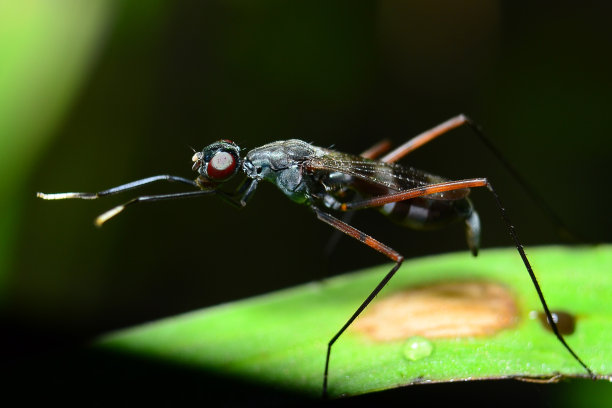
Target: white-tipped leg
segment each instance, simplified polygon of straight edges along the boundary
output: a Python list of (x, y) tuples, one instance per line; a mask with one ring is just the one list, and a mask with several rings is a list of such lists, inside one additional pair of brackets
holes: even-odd
[(117, 194), (126, 191), (138, 188), (155, 182), (162, 181), (177, 182), (189, 185), (196, 188), (200, 188), (195, 181), (176, 176), (168, 175), (158, 175), (142, 179), (101, 191), (93, 193), (85, 192), (72, 192), (48, 194), (40, 192), (37, 193), (37, 197), (42, 199), (49, 200), (72, 199), (96, 199), (100, 197)]
[(100, 227), (107, 221), (115, 216), (121, 212), (125, 209), (125, 205), (119, 205), (107, 211), (99, 216), (95, 219), (94, 223), (96, 227)]
[(97, 227), (100, 227), (107, 221), (123, 211), (126, 207), (137, 203), (169, 200), (207, 195), (215, 194), (216, 190), (199, 190), (197, 191), (183, 192), (159, 195), (145, 196), (137, 197), (126, 202), (109, 210), (97, 217), (94, 223)]
[(68, 192), (66, 193), (56, 193), (48, 194), (40, 192), (37, 192), (37, 197), (46, 200), (50, 200), (73, 199), (95, 199), (99, 196), (95, 193)]

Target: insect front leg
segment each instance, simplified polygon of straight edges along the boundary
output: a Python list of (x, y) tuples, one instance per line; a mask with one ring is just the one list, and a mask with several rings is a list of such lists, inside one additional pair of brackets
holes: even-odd
[(258, 184), (258, 180), (249, 178), (247, 178), (238, 188), (234, 193), (227, 193), (223, 191), (217, 191), (217, 195), (229, 204), (237, 208), (241, 208), (245, 207), (248, 202), (252, 197), (255, 191)]
[(357, 309), (337, 333), (332, 337), (328, 343), (324, 372), (323, 389), (323, 397), (327, 398), (327, 392), (329, 365), (332, 346), (344, 332), (386, 285), (400, 267), (404, 259), (404, 257), (396, 251), (366, 234), (348, 224), (313, 206), (312, 209), (317, 214), (318, 219), (328, 224), (337, 230), (357, 240), (383, 254), (395, 262), (394, 266), (385, 276), (376, 287), (368, 296)]
[(94, 222), (97, 227), (101, 227), (105, 222), (119, 214), (121, 212), (127, 207), (137, 203), (179, 199), (184, 198), (197, 197), (206, 195), (215, 194), (216, 190), (197, 190), (199, 191), (184, 192), (167, 194), (157, 195), (139, 196), (109, 210), (97, 217)]
[(198, 187), (197, 182), (182, 177), (170, 175), (158, 175), (138, 180), (97, 192), (92, 193), (88, 192), (79, 192), (57, 193), (49, 194), (38, 192), (37, 197), (47, 200), (72, 199), (96, 199), (105, 196), (113, 195), (137, 188), (159, 181), (180, 182), (194, 187)]
[[(48, 194), (38, 192), (37, 197), (47, 200), (74, 199), (87, 199), (85, 200), (97, 199), (101, 197), (113, 195), (144, 186), (159, 181), (180, 182), (198, 188), (198, 184), (194, 181), (182, 177), (169, 175), (158, 175), (138, 180), (108, 189), (93, 193), (87, 192), (75, 192)], [(96, 226), (100, 227), (107, 221), (121, 212), (128, 206), (139, 202), (168, 200), (206, 195), (215, 193), (215, 190), (199, 190), (195, 191), (157, 195), (140, 196), (130, 200), (123, 204), (115, 207), (97, 217), (94, 222)]]

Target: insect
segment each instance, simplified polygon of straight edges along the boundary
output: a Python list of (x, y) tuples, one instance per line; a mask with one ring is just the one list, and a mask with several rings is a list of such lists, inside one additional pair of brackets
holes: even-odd
[[(413, 229), (441, 228), (456, 222), (463, 222), (468, 246), (476, 256), (480, 245), (480, 220), (468, 196), (471, 188), (484, 187), (492, 194), (513, 242), (532, 281), (549, 324), (556, 337), (579, 364), (593, 377), (592, 371), (568, 345), (557, 327), (523, 247), (500, 199), (490, 182), (485, 177), (453, 181), (395, 163), (401, 158), (439, 136), (462, 125), (469, 125), (481, 139), (514, 175), (519, 176), (484, 136), (477, 125), (464, 115), (459, 115), (417, 136), (380, 158), (390, 147), (388, 142), (383, 142), (357, 156), (315, 146), (300, 140), (277, 141), (251, 150), (242, 157), (240, 147), (229, 140), (220, 140), (193, 154), (193, 170), (199, 174), (195, 180), (169, 175), (157, 175), (94, 193), (63, 193), (51, 194), (37, 193), (38, 197), (48, 200), (65, 199), (94, 199), (123, 192), (159, 181), (179, 182), (194, 187), (192, 191), (158, 195), (139, 196), (100, 215), (95, 222), (98, 227), (131, 205), (142, 202), (215, 195), (237, 207), (244, 207), (252, 197), (259, 183), (265, 181), (273, 183), (292, 201), (308, 206), (321, 221), (392, 259), (395, 264), (328, 343), (323, 378), (323, 396), (327, 395), (329, 365), (333, 345), (396, 273), (404, 259), (400, 253), (335, 216), (348, 211), (374, 208), (396, 222)], [(234, 192), (222, 190), (223, 184), (241, 172), (245, 179)]]

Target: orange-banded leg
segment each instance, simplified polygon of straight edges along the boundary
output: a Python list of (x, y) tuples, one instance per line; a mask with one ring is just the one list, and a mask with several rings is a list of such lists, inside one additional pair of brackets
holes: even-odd
[[(468, 123), (476, 129), (478, 128), (471, 120), (464, 115), (460, 114), (412, 138), (379, 160), (386, 163), (393, 163), (402, 158), (409, 153), (424, 145), (439, 136), (466, 123)], [(391, 142), (387, 139), (383, 139), (360, 154), (360, 156), (369, 159), (375, 159), (389, 150), (391, 146)], [(327, 275), (328, 265), (329, 260), (341, 237), (341, 233), (335, 232), (330, 237), (324, 249), (324, 258), (326, 262), (324, 265), (325, 275)], [(341, 218), (345, 222), (351, 222), (354, 213), (348, 213)], [(471, 252), (475, 253), (473, 248)]]
[(552, 316), (532, 267), (527, 257), (514, 226), (507, 215), (505, 207), (502, 204), (498, 195), (489, 181), (485, 178), (476, 178), (456, 181), (452, 181), (425, 186), (383, 196), (376, 197), (358, 202), (348, 203), (341, 204), (341, 211), (354, 210), (385, 205), (386, 204), (439, 193), (450, 192), (477, 187), (485, 187), (492, 193), (506, 227), (530, 277), (535, 288), (552, 330), (557, 338), (565, 348), (583, 368), (587, 371), (590, 376), (594, 378), (594, 374), (590, 369), (572, 349), (566, 342), (559, 330)]
[(414, 137), (398, 147), (380, 159), (382, 161), (386, 163), (392, 163), (398, 161), (406, 155), (429, 142), (437, 137), (465, 124), (469, 124), (477, 130), (477, 127), (469, 118), (462, 114), (450, 119)]
[[(438, 137), (452, 130), (467, 123), (479, 133), (479, 127), (465, 115), (460, 114), (412, 138), (381, 158), (380, 161), (387, 163), (392, 163), (399, 160), (408, 154)], [(360, 156), (365, 158), (374, 159), (387, 151), (390, 147), (390, 143), (386, 138), (360, 154)]]
[[(342, 235), (340, 231), (336, 230), (330, 236), (324, 248), (323, 263), (323, 276), (328, 276), (329, 272), (329, 261)], [(387, 138), (382, 140), (361, 153), (360, 156), (369, 159), (375, 159), (386, 152), (391, 148), (391, 143)], [(355, 213), (345, 213), (341, 220), (345, 223), (350, 223)]]
[(392, 163), (399, 160), (408, 154), (438, 137), (456, 128), (466, 125), (471, 128), (481, 142), (496, 158), (506, 169), (510, 175), (514, 178), (532, 200), (543, 212), (549, 216), (551, 221), (555, 227), (557, 234), (561, 237), (572, 242), (585, 242), (584, 237), (569, 228), (565, 223), (542, 197), (513, 166), (504, 156), (490, 141), (483, 132), (480, 126), (464, 114), (460, 114), (414, 137), (381, 158), (380, 161), (387, 163)]
[(391, 142), (387, 139), (382, 140), (361, 153), (360, 156), (364, 158), (371, 159), (375, 159), (389, 150), (391, 146)]
[(385, 276), (342, 327), (331, 339), (328, 343), (324, 372), (323, 387), (323, 398), (327, 398), (327, 390), (329, 365), (331, 350), (333, 345), (343, 333), (353, 322), (384, 287), (397, 271), (400, 267), (404, 258), (396, 251), (384, 244), (350, 225), (315, 207), (311, 207), (314, 211), (319, 219), (335, 228), (339, 231), (349, 236), (354, 238), (377, 251), (385, 255), (396, 263), (390, 271)]
[[(460, 114), (412, 138), (383, 157), (379, 160), (386, 163), (392, 163), (399, 160), (411, 152), (422, 146), (441, 135), (450, 131), (467, 123), (476, 130), (483, 139), (484, 137), (480, 132), (478, 126), (473, 123), (469, 118), (462, 114)], [(384, 139), (361, 153), (359, 156), (370, 159), (375, 159), (390, 149), (391, 145), (389, 139)], [(329, 268), (328, 263), (332, 253), (340, 240), (342, 234), (334, 232), (330, 237), (324, 249), (324, 258), (326, 261), (324, 266), (325, 272)], [(352, 219), (354, 213), (348, 213), (341, 219), (349, 223)], [(491, 148), (493, 148), (485, 138), (485, 143)], [(471, 246), (473, 254), (475, 252)]]

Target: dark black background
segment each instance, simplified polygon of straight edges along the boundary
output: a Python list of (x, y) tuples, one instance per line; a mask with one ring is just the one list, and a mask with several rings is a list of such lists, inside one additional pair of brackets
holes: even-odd
[[(592, 241), (609, 241), (610, 231), (608, 175), (612, 128), (609, 109), (612, 94), (609, 9), (596, 2), (575, 4), (478, 1), (468, 5), (452, 2), (355, 1), (335, 2), (230, 1), (156, 2), (118, 4), (107, 38), (80, 93), (28, 182), (3, 321), (6, 358), (15, 366), (17, 383), (26, 378), (37, 384), (57, 375), (61, 384), (79, 379), (107, 396), (117, 389), (137, 391), (140, 386), (118, 379), (102, 386), (108, 395), (77, 374), (82, 370), (99, 382), (93, 371), (111, 369), (114, 360), (76, 353), (72, 350), (100, 333), (321, 278), (322, 252), (331, 231), (304, 208), (289, 201), (271, 185), (261, 185), (248, 207), (239, 212), (213, 197), (132, 207), (98, 231), (91, 225), (95, 216), (131, 196), (88, 202), (45, 202), (34, 199), (34, 192), (93, 191), (163, 172), (192, 178), (189, 146), (200, 148), (219, 138), (232, 139), (247, 149), (278, 139), (297, 138), (356, 154), (385, 137), (398, 143), (459, 113), (466, 113), (483, 126), (487, 135), (571, 227)], [(551, 224), (468, 129), (459, 129), (410, 155), (404, 162), (450, 178), (489, 177), (499, 190), (526, 245), (559, 243)], [(466, 249), (461, 227), (423, 234), (398, 228), (377, 214), (364, 213), (355, 218), (356, 225), (410, 257)], [(201, 382), (217, 384), (218, 379), (197, 380), (199, 375), (118, 362), (130, 374), (143, 372), (142, 392), (153, 387), (163, 401), (181, 389), (183, 402)], [(544, 401), (575, 393), (570, 386), (475, 384), (451, 385), (451, 390), (469, 399), (477, 395), (531, 395)], [(491, 198), (483, 191), (472, 193), (483, 222), (483, 248), (511, 245)], [(382, 257), (345, 238), (331, 258), (331, 272), (340, 273), (384, 262)], [(436, 398), (440, 388), (388, 392), (382, 397), (392, 401)], [(235, 402), (257, 401), (260, 390), (229, 382), (228, 389), (243, 387), (251, 391)], [(146, 193), (180, 191), (181, 186), (161, 185), (148, 188)], [(70, 362), (63, 374), (49, 368)]]

